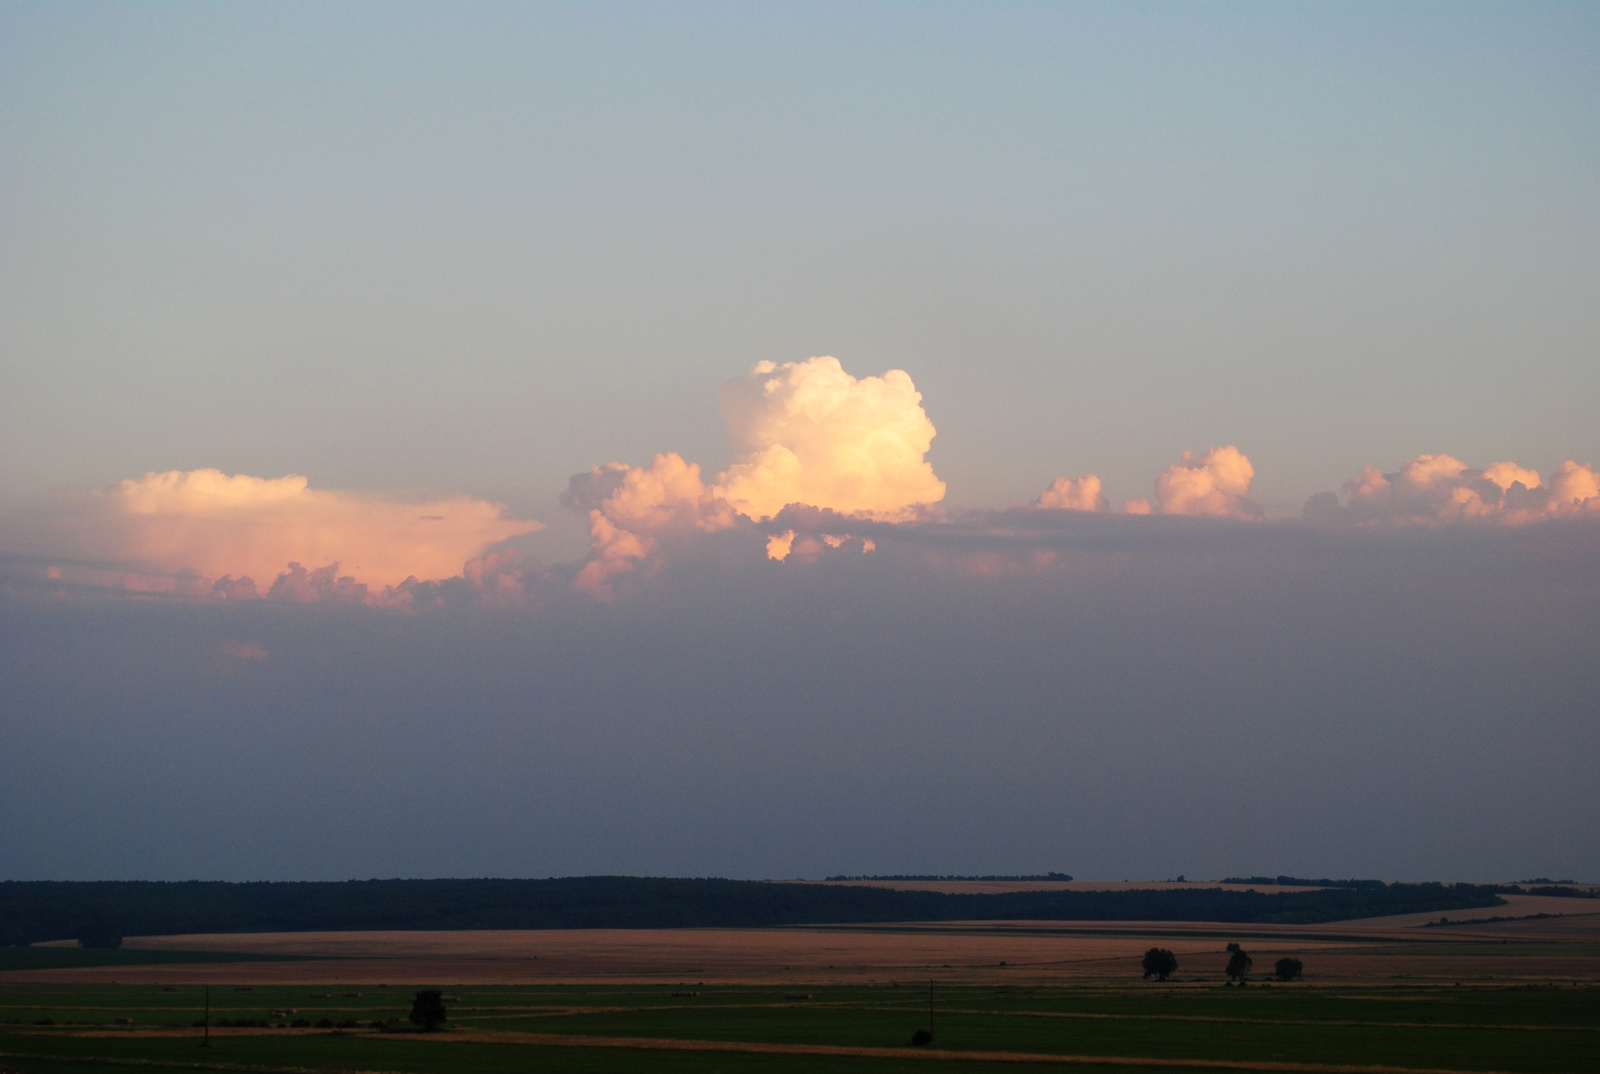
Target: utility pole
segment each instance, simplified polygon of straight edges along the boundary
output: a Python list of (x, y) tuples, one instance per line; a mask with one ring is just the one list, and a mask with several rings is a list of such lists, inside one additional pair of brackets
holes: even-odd
[(202, 1047), (209, 1047), (209, 984), (205, 984), (205, 1005), (204, 1028)]
[(934, 1030), (934, 981), (930, 978), (929, 987), (929, 1032), (931, 1037)]

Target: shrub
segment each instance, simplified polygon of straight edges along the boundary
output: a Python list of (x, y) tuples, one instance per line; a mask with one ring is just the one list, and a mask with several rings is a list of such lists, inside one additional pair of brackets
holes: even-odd
[(1300, 978), (1303, 973), (1303, 964), (1299, 959), (1285, 957), (1277, 960), (1274, 967), (1274, 974), (1281, 981), (1289, 981)]
[(931, 1043), (933, 1039), (933, 1035), (932, 1031), (926, 1028), (920, 1028), (912, 1034), (911, 1043), (914, 1046), (923, 1046)]

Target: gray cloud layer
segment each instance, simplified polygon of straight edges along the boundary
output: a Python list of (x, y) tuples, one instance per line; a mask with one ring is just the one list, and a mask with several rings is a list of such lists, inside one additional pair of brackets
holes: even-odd
[[(844, 871), (1008, 871), (1049, 867), (1107, 877), (1287, 870), (1404, 877), (1600, 874), (1600, 818), (1587, 761), (1598, 752), (1600, 527), (1585, 519), (1534, 526), (1391, 530), (1022, 510), (931, 525), (853, 524), (878, 550), (820, 546), (810, 558), (767, 561), (763, 534), (737, 529), (699, 536), (666, 558), (649, 582), (608, 606), (571, 587), (572, 569), (517, 568), (518, 607), (494, 606), (495, 575), (433, 586), (406, 616), (369, 607), (83, 599), (16, 582), (0, 597), (0, 700), (8, 745), (0, 759), (0, 872), (9, 877), (312, 877), (619, 872), (785, 876)], [(823, 532), (839, 520), (791, 509), (773, 524)]]

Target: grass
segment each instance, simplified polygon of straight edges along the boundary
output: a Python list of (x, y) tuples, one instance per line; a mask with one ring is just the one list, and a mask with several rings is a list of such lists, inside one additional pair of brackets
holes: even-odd
[[(926, 986), (698, 987), (687, 997), (682, 986), (452, 986), (452, 1029), (438, 1034), (290, 1029), (251, 1033), (216, 1032), (208, 1049), (198, 1047), (199, 987), (59, 985), (0, 985), (0, 1063), (24, 1074), (68, 1074), (126, 1064), (150, 1070), (223, 1069), (431, 1072), (548, 1069), (579, 1071), (925, 1071), (954, 1063), (960, 1071), (1017, 1070), (1017, 1064), (932, 1056), (908, 1046), (912, 1032), (928, 1023)], [(971, 1053), (999, 1052), (1220, 1063), (1270, 1063), (1527, 1072), (1531, 1074), (1591, 1069), (1600, 1043), (1600, 988), (1586, 987), (1307, 987), (1199, 988), (1152, 985), (1110, 987), (937, 987), (934, 1050)], [(241, 992), (212, 987), (212, 1017), (267, 1019), (272, 1011), (294, 1007), (298, 1019), (404, 1019), (413, 988), (362, 986), (358, 997), (330, 988), (272, 986)], [(580, 1046), (577, 1039), (644, 1039), (660, 1042), (740, 1042), (749, 1047), (816, 1046), (890, 1050), (890, 1055), (836, 1055)], [(567, 1035), (574, 1043), (519, 1041), (526, 1033)], [(1128, 1069), (1080, 1061), (1072, 1070)], [(785, 1000), (794, 991), (810, 992), (809, 1000)], [(132, 1019), (134, 1028), (115, 1027), (117, 1018)]]

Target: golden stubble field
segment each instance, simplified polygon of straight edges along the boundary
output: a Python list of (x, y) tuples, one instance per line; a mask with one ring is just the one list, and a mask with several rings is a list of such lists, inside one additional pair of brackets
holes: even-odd
[[(1580, 900), (1510, 895), (1507, 906), (1459, 913), (1467, 922), (1443, 928), (1422, 926), (1438, 915), (1415, 915), (1303, 927), (1184, 922), (987, 922), (752, 929), (600, 930), (226, 934), (127, 938), (125, 948), (312, 956), (319, 961), (182, 964), (0, 972), (0, 982), (230, 983), (408, 984), (619, 983), (870, 983), (934, 979), (975, 983), (1092, 984), (1138, 981), (1140, 955), (1152, 945), (1172, 949), (1180, 962), (1177, 982), (1213, 985), (1221, 980), (1228, 941), (1239, 941), (1254, 958), (1256, 975), (1265, 977), (1278, 957), (1301, 958), (1310, 984), (1600, 981), (1600, 905)], [(1490, 915), (1523, 920), (1471, 924)]]

